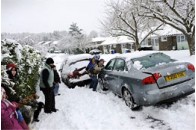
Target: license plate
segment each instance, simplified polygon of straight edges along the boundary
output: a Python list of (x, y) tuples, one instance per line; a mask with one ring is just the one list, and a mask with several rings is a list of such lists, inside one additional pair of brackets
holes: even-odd
[(167, 82), (181, 78), (186, 76), (186, 73), (184, 72), (180, 72), (178, 73), (172, 74), (168, 76), (165, 77), (165, 78)]

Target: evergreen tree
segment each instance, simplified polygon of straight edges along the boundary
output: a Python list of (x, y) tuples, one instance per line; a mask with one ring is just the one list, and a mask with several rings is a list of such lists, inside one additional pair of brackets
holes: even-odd
[(78, 23), (72, 23), (70, 26), (69, 31), (70, 29), (69, 34), (71, 34), (71, 36), (77, 37), (81, 35), (82, 35), (82, 29), (79, 29), (78, 25), (76, 24)]

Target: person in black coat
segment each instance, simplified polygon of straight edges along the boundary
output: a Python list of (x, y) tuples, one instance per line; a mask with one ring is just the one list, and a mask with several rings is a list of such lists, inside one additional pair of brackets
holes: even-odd
[(45, 97), (45, 99), (44, 112), (47, 113), (56, 112), (58, 109), (55, 108), (55, 98), (53, 90), (54, 77), (54, 73), (52, 67), (54, 64), (54, 60), (51, 58), (47, 58), (46, 63), (45, 61), (45, 65), (41, 72), (40, 77), (40, 89), (43, 93)]

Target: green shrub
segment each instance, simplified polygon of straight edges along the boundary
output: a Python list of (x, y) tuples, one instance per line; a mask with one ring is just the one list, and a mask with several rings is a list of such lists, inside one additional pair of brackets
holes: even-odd
[(1, 63), (2, 70), (1, 71), (2, 77), (7, 77), (5, 66), (9, 63), (13, 63), (17, 64), (18, 70), (18, 74), (19, 80), (15, 81), (16, 85), (15, 90), (18, 96), (22, 97), (23, 98), (36, 92), (36, 87), (39, 77), (39, 69), (41, 66), (41, 54), (30, 46), (26, 46), (22, 47), (20, 44), (15, 41), (6, 39), (1, 41), (1, 51), (2, 49), (1, 56), (2, 54)]

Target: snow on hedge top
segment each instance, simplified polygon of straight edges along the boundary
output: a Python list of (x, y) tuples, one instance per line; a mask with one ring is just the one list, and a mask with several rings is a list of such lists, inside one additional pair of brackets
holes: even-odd
[(9, 55), (10, 50), (12, 50), (15, 46), (15, 49), (14, 50), (17, 56), (18, 61), (20, 61), (22, 56), (21, 55), (21, 51), (23, 48), (21, 45), (21, 44), (14, 40), (10, 39), (5, 39), (1, 41), (1, 43), (3, 46), (1, 54), (2, 54), (1, 61), (6, 57), (10, 57), (10, 58), (13, 56)]
[(5, 41), (5, 43), (10, 45), (13, 44), (20, 44), (16, 41), (11, 39), (6, 39), (2, 41)]

